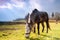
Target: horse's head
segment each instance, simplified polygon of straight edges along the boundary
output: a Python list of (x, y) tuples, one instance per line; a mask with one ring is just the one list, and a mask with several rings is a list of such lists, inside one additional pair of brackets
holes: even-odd
[(28, 14), (27, 17), (26, 23), (26, 27), (25, 34), (26, 32), (25, 37), (28, 38), (29, 37), (31, 30), (31, 21), (30, 14)]

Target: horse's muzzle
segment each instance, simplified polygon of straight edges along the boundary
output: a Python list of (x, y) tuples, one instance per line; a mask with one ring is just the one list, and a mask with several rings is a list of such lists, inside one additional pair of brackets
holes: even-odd
[(25, 37), (28, 38), (29, 38), (30, 34), (31, 33), (25, 33)]

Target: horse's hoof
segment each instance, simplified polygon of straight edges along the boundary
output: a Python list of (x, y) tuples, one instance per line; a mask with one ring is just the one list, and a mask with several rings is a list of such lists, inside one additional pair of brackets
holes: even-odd
[(47, 31), (46, 33), (48, 33)]
[(33, 33), (35, 33), (34, 31)]
[(44, 32), (43, 30), (42, 32)]
[(40, 35), (40, 34), (41, 33), (37, 34)]
[(40, 35), (38, 35), (38, 38), (40, 38)]
[(37, 33), (35, 31), (32, 33)]

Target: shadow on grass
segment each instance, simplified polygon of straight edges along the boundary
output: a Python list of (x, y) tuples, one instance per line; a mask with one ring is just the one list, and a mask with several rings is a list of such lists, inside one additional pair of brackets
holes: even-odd
[(29, 38), (29, 40), (44, 40), (43, 37), (34, 38), (30, 37), (32, 38)]
[(47, 35), (41, 34), (40, 37), (34, 38), (32, 37), (28, 39), (30, 40), (60, 40), (60, 38), (54, 37)]
[(41, 40), (38, 38), (30, 38), (30, 40)]

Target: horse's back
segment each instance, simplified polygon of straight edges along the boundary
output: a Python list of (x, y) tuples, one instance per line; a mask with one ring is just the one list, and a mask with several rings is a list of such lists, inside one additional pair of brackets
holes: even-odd
[(46, 12), (40, 12), (39, 15), (40, 13), (39, 17), (40, 15), (40, 20), (43, 21), (48, 21), (49, 20), (48, 15), (48, 13)]

